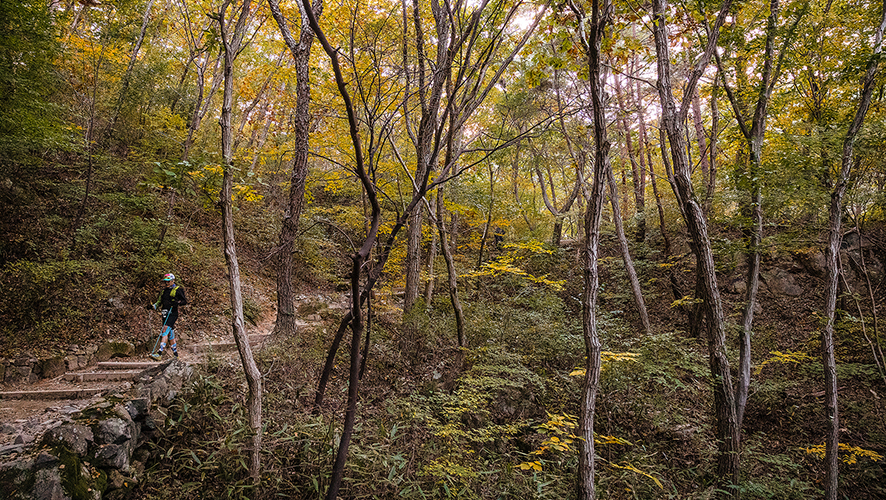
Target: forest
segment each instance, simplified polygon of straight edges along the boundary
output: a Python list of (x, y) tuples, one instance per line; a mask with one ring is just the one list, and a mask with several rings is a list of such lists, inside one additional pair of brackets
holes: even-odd
[[(107, 338), (152, 341), (156, 328), (144, 306), (154, 301), (163, 273), (174, 273), (190, 297), (179, 327), (183, 344), (214, 335), (237, 340), (235, 358), (207, 357), (191, 387), (165, 414), (144, 470), (135, 471), (126, 498), (689, 499), (886, 499), (886, 365), (879, 316), (886, 301), (886, 3), (861, 0), (538, 0), (24, 0), (0, 3), (0, 278), (0, 358), (48, 355)], [(250, 348), (248, 333), (260, 324), (272, 330), (271, 341), (261, 349)]]

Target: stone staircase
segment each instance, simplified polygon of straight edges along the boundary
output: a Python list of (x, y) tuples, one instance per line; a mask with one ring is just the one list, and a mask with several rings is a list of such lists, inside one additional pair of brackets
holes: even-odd
[[(115, 358), (115, 360), (99, 362), (94, 366), (79, 370), (69, 371), (58, 377), (27, 386), (27, 389), (0, 391), (0, 400), (72, 400), (90, 398), (108, 391), (120, 385), (135, 380), (146, 370), (157, 366), (171, 358), (171, 353), (167, 352), (161, 361), (138, 359), (131, 357)], [(235, 357), (237, 352), (236, 342), (231, 341), (208, 341), (182, 347), (179, 351), (184, 361), (191, 363), (201, 363), (209, 356)], [(269, 334), (253, 334), (248, 337), (253, 350), (260, 349), (268, 338)]]

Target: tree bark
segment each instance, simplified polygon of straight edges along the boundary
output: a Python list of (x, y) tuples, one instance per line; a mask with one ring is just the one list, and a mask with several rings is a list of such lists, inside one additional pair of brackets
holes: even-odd
[(143, 17), (141, 28), (138, 36), (135, 42), (126, 71), (122, 79), (121, 88), (117, 104), (116, 104), (113, 117), (108, 127), (106, 135), (110, 138), (117, 121), (130, 84), (132, 73), (141, 48), (150, 18), (152, 6), (154, 0), (148, 0)]
[(232, 327), (234, 336), (244, 369), (249, 390), (247, 403), (250, 427), (252, 431), (252, 445), (249, 472), (254, 482), (259, 483), (261, 472), (262, 414), (262, 388), (261, 375), (252, 354), (243, 319), (243, 305), (239, 267), (236, 251), (233, 222), (232, 192), (233, 178), (233, 164), (232, 147), (233, 131), (231, 118), (233, 99), (233, 66), (245, 33), (246, 20), (249, 15), (251, 0), (245, 0), (241, 7), (233, 32), (229, 33), (226, 18), (226, 11), (231, 2), (226, 0), (219, 9), (216, 20), (219, 24), (224, 53), (224, 85), (222, 110), (219, 122), (221, 128), (223, 167), (223, 180), (219, 203), (222, 209), (222, 217), (224, 252), (228, 270), (232, 312)]
[[(739, 377), (736, 389), (736, 412), (738, 425), (741, 426), (747, 401), (751, 374), (751, 336), (761, 264), (761, 247), (763, 231), (762, 193), (763, 185), (762, 149), (765, 136), (769, 102), (780, 73), (782, 60), (800, 18), (800, 15), (785, 37), (784, 44), (776, 60), (774, 44), (778, 31), (778, 19), (780, 12), (780, 0), (770, 0), (762, 67), (754, 112), (749, 127), (744, 105), (728, 84), (719, 55), (716, 56), (719, 75), (734, 112), (740, 130), (746, 141), (749, 155), (746, 176), (750, 199), (746, 210), (753, 223), (746, 231), (747, 272), (745, 301), (742, 313), (739, 341), (740, 349), (738, 373)], [(743, 73), (737, 77), (739, 82), (745, 81), (746, 77)]]
[(610, 144), (607, 135), (607, 121), (605, 113), (605, 93), (606, 69), (602, 62), (601, 46), (612, 11), (611, 0), (593, 0), (591, 17), (589, 25), (590, 32), (586, 34), (583, 27), (588, 17), (574, 4), (569, 4), (575, 13), (579, 24), (579, 30), (588, 60), (589, 76), (594, 124), (595, 155), (593, 180), (584, 219), (584, 246), (582, 250), (584, 274), (584, 288), (582, 296), (582, 327), (586, 353), (585, 374), (581, 398), (579, 428), (580, 437), (578, 477), (578, 498), (582, 500), (596, 499), (595, 476), (594, 420), (601, 365), (601, 346), (596, 321), (597, 298), (599, 283), (598, 268), (597, 264), (603, 199), (607, 172), (612, 172), (609, 157)]
[[(642, 99), (640, 93), (638, 83), (636, 98), (636, 109), (638, 110), (639, 132), (641, 149), (646, 152), (646, 156), (649, 174), (650, 182), (652, 186), (659, 218), (660, 230), (663, 242), (665, 255), (669, 256), (671, 252), (671, 245), (665, 219), (664, 211), (657, 184), (656, 176), (653, 165), (652, 149), (652, 145), (648, 138)], [(666, 160), (666, 152), (662, 151), (662, 155)]]
[[(710, 367), (714, 382), (714, 410), (717, 422), (718, 458), (718, 488), (725, 496), (737, 498), (739, 494), (739, 431), (737, 423), (735, 399), (730, 369), (725, 346), (725, 323), (721, 299), (716, 278), (713, 254), (707, 230), (707, 223), (702, 207), (696, 198), (691, 181), (691, 166), (687, 156), (685, 123), (688, 110), (689, 99), (685, 100), (678, 110), (673, 93), (669, 52), (669, 34), (666, 19), (666, 0), (653, 0), (653, 31), (657, 55), (658, 90), (662, 108), (661, 123), (667, 134), (671, 147), (671, 158), (674, 164), (674, 188), (691, 240), (703, 286), (703, 298), (707, 319), (707, 335)], [(709, 36), (704, 52), (692, 70), (683, 95), (691, 96), (715, 48), (720, 29), (732, 4), (732, 0), (724, 0)]]
[[(435, 262), (437, 257), (438, 239), (438, 231), (432, 231), (432, 236), (427, 263), (427, 277), (428, 277), (425, 290), (426, 309), (429, 310), (433, 302), (435, 282)], [(432, 201), (431, 207), (428, 211), (435, 212), (437, 211), (436, 205), (438, 201), (436, 197)]]
[[(645, 216), (645, 169), (639, 167), (637, 161), (630, 128), (626, 119), (627, 111), (624, 104), (624, 100), (620, 83), (618, 78), (614, 79), (615, 84), (616, 96), (619, 107), (619, 111), (621, 127), (625, 138), (627, 151), (631, 168), (633, 184), (633, 191), (635, 206), (635, 213), (637, 217), (637, 230), (636, 239), (641, 242), (645, 240), (646, 225)], [(643, 162), (642, 151), (639, 154), (641, 163)]]
[(609, 194), (619, 247), (628, 277), (631, 289), (644, 331), (648, 335), (652, 334), (652, 330), (649, 319), (642, 291), (636, 271), (634, 267), (619, 210), (618, 201), (618, 193), (616, 183), (611, 167), (606, 173), (609, 187)]
[[(277, 316), (273, 333), (276, 335), (289, 336), (297, 334), (296, 313), (292, 284), (293, 259), (292, 254), (303, 205), (306, 178), (308, 173), (310, 106), (310, 78), (309, 65), (313, 34), (308, 23), (307, 17), (302, 11), (300, 33), (298, 43), (294, 38), (280, 9), (278, 0), (268, 0), (269, 6), (281, 32), (283, 38), (292, 55), (296, 73), (296, 108), (293, 116), (294, 130), (292, 165), (288, 201), (281, 227), (277, 252)], [(314, 0), (312, 7), (315, 17), (319, 17), (322, 12), (322, 0)]]
[(883, 35), (886, 28), (886, 0), (881, 7), (881, 15), (875, 36), (872, 54), (868, 62), (866, 72), (862, 81), (860, 100), (853, 120), (844, 138), (842, 151), (840, 172), (831, 195), (829, 214), (828, 246), (825, 253), (827, 265), (826, 324), (821, 335), (822, 355), (825, 383), (825, 415), (827, 424), (826, 447), (826, 463), (825, 496), (826, 500), (836, 500), (838, 495), (839, 451), (839, 417), (834, 335), (837, 290), (839, 279), (838, 261), (842, 235), (841, 231), (843, 200), (847, 189), (853, 161), (854, 144), (869, 108), (880, 59), (883, 52)]
[(447, 266), (448, 288), (456, 322), (456, 328), (458, 347), (465, 347), (465, 324), (463, 310), (458, 295), (456, 270), (452, 254), (449, 245), (449, 239), (446, 233), (444, 219), (443, 188), (442, 186), (438, 188), (437, 201), (437, 206), (436, 223), (439, 234), (441, 250)]

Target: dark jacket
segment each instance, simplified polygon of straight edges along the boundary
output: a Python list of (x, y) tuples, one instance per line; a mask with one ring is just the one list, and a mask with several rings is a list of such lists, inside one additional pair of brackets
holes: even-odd
[(179, 285), (163, 288), (158, 299), (154, 304), (154, 309), (168, 310), (177, 309), (177, 306), (188, 304), (184, 288)]

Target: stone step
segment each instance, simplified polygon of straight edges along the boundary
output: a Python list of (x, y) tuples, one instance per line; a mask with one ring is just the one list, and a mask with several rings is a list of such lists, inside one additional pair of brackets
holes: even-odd
[[(223, 342), (211, 342), (191, 345), (186, 347), (188, 351), (195, 354), (203, 354), (211, 352), (219, 353), (236, 351), (237, 349), (236, 343), (232, 341), (225, 341)], [(271, 336), (268, 334), (253, 334), (248, 337), (252, 347), (258, 346)]]
[(102, 393), (108, 390), (107, 388), (74, 388), (70, 389), (49, 390), (27, 391), (8, 391), (0, 392), (0, 399), (49, 400), (80, 399), (91, 397)]
[(162, 364), (158, 362), (140, 361), (117, 361), (115, 362), (109, 361), (97, 363), (97, 369), (102, 370), (143, 370), (155, 367)]
[(63, 376), (65, 380), (71, 382), (113, 381), (128, 380), (132, 380), (141, 373), (142, 370), (114, 370), (116, 371), (96, 372), (67, 373)]

